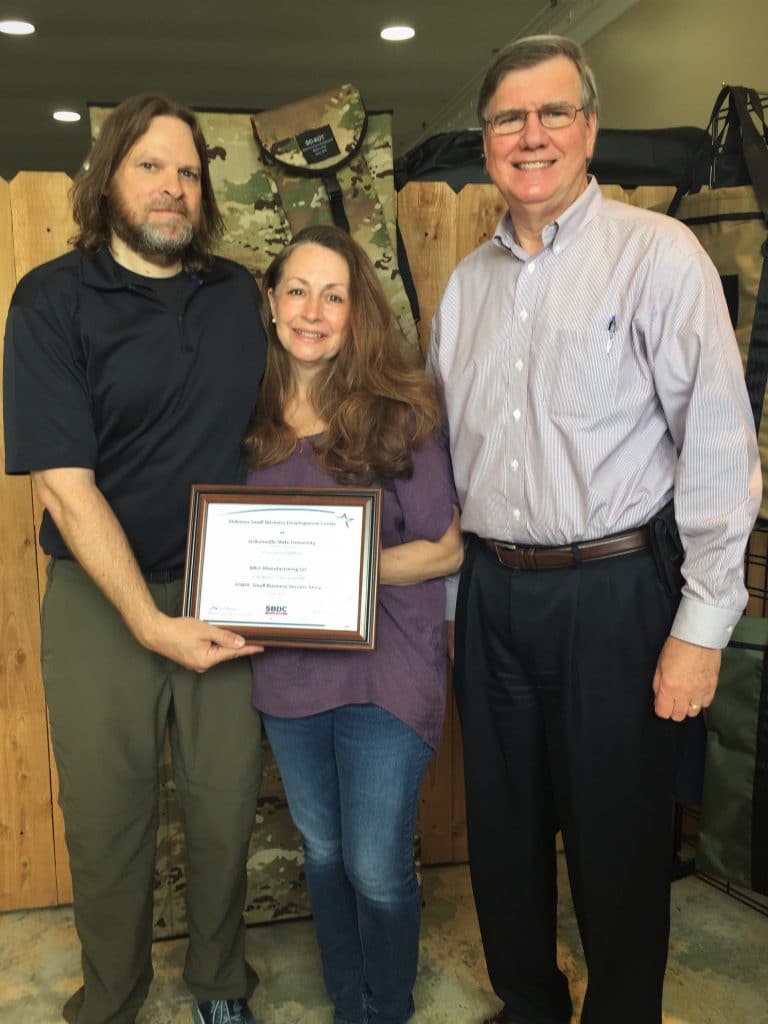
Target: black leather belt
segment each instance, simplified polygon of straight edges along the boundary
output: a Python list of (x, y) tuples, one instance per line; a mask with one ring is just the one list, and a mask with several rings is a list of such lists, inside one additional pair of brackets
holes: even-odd
[(518, 545), (484, 538), (484, 543), (496, 556), (501, 564), (509, 568), (521, 570), (533, 570), (552, 569), (573, 567), (581, 562), (615, 557), (647, 548), (649, 544), (649, 532), (647, 526), (600, 539), (554, 547)]
[(184, 575), (184, 566), (166, 569), (141, 570), (145, 580), (150, 583), (165, 584), (177, 581), (182, 579)]

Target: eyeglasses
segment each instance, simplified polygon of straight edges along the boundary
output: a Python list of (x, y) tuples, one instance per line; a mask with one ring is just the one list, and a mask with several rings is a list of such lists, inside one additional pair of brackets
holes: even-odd
[(503, 135), (515, 134), (520, 132), (524, 129), (529, 115), (535, 113), (542, 127), (546, 130), (556, 130), (568, 127), (574, 123), (576, 114), (583, 111), (583, 107), (577, 108), (571, 104), (564, 103), (546, 105), (534, 111), (514, 109), (501, 112), (485, 119), (484, 123), (494, 134)]

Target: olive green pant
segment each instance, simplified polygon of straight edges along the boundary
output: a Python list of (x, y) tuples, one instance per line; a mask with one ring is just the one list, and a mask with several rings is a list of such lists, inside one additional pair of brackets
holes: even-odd
[[(197, 999), (248, 997), (256, 980), (245, 960), (245, 928), (242, 916), (246, 892), (246, 856), (255, 818), (260, 776), (261, 721), (250, 705), (251, 676), (248, 658), (238, 659), (199, 675), (139, 646), (111, 605), (74, 561), (58, 560), (51, 564), (43, 609), (42, 662), (74, 890), (75, 921), (82, 948), (83, 988), (65, 1005), (64, 1017), (78, 1024), (133, 1024), (152, 979), (153, 878), (158, 816), (159, 765), (166, 726), (170, 726), (174, 775), (185, 824), (189, 939), (184, 978)], [(158, 607), (170, 615), (179, 615), (182, 585), (175, 583), (149, 585)]]

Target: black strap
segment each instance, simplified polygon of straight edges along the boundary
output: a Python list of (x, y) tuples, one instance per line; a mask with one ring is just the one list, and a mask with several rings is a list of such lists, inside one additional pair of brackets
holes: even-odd
[(768, 895), (768, 655), (763, 660), (761, 679), (761, 690), (758, 711), (754, 778), (752, 800), (751, 858), (752, 887), (755, 891)]
[(418, 324), (421, 318), (419, 300), (410, 267), (399, 224), (396, 219), (395, 225), (396, 233), (396, 248), (398, 267), (402, 278), (405, 291), (408, 298), (414, 322)]
[[(758, 202), (768, 226), (768, 132), (760, 98), (755, 90), (742, 87), (731, 87), (731, 96), (734, 108), (737, 113), (740, 127), (743, 153)], [(762, 135), (757, 129), (749, 110), (761, 121), (763, 129)]]
[(348, 233), (351, 233), (348, 219), (344, 208), (343, 197), (343, 192), (336, 176), (335, 172), (324, 172), (321, 177), (328, 196), (333, 220), (334, 224)]
[[(331, 172), (322, 174), (322, 180), (328, 196), (333, 221), (336, 226), (351, 234), (351, 230), (344, 206), (344, 195), (335, 173)], [(396, 251), (398, 266), (409, 302), (414, 320), (417, 324), (421, 315), (416, 291), (399, 228), (396, 224)]]
[(748, 351), (745, 373), (746, 383), (757, 433), (760, 429), (766, 388), (768, 381), (768, 239), (762, 246), (763, 260)]

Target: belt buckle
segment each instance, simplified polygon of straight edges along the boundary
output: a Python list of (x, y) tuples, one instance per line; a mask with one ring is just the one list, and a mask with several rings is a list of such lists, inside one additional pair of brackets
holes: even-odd
[(506, 568), (509, 568), (502, 557), (502, 552), (515, 551), (519, 548), (517, 544), (504, 543), (496, 541), (495, 544), (497, 559), (502, 566)]

